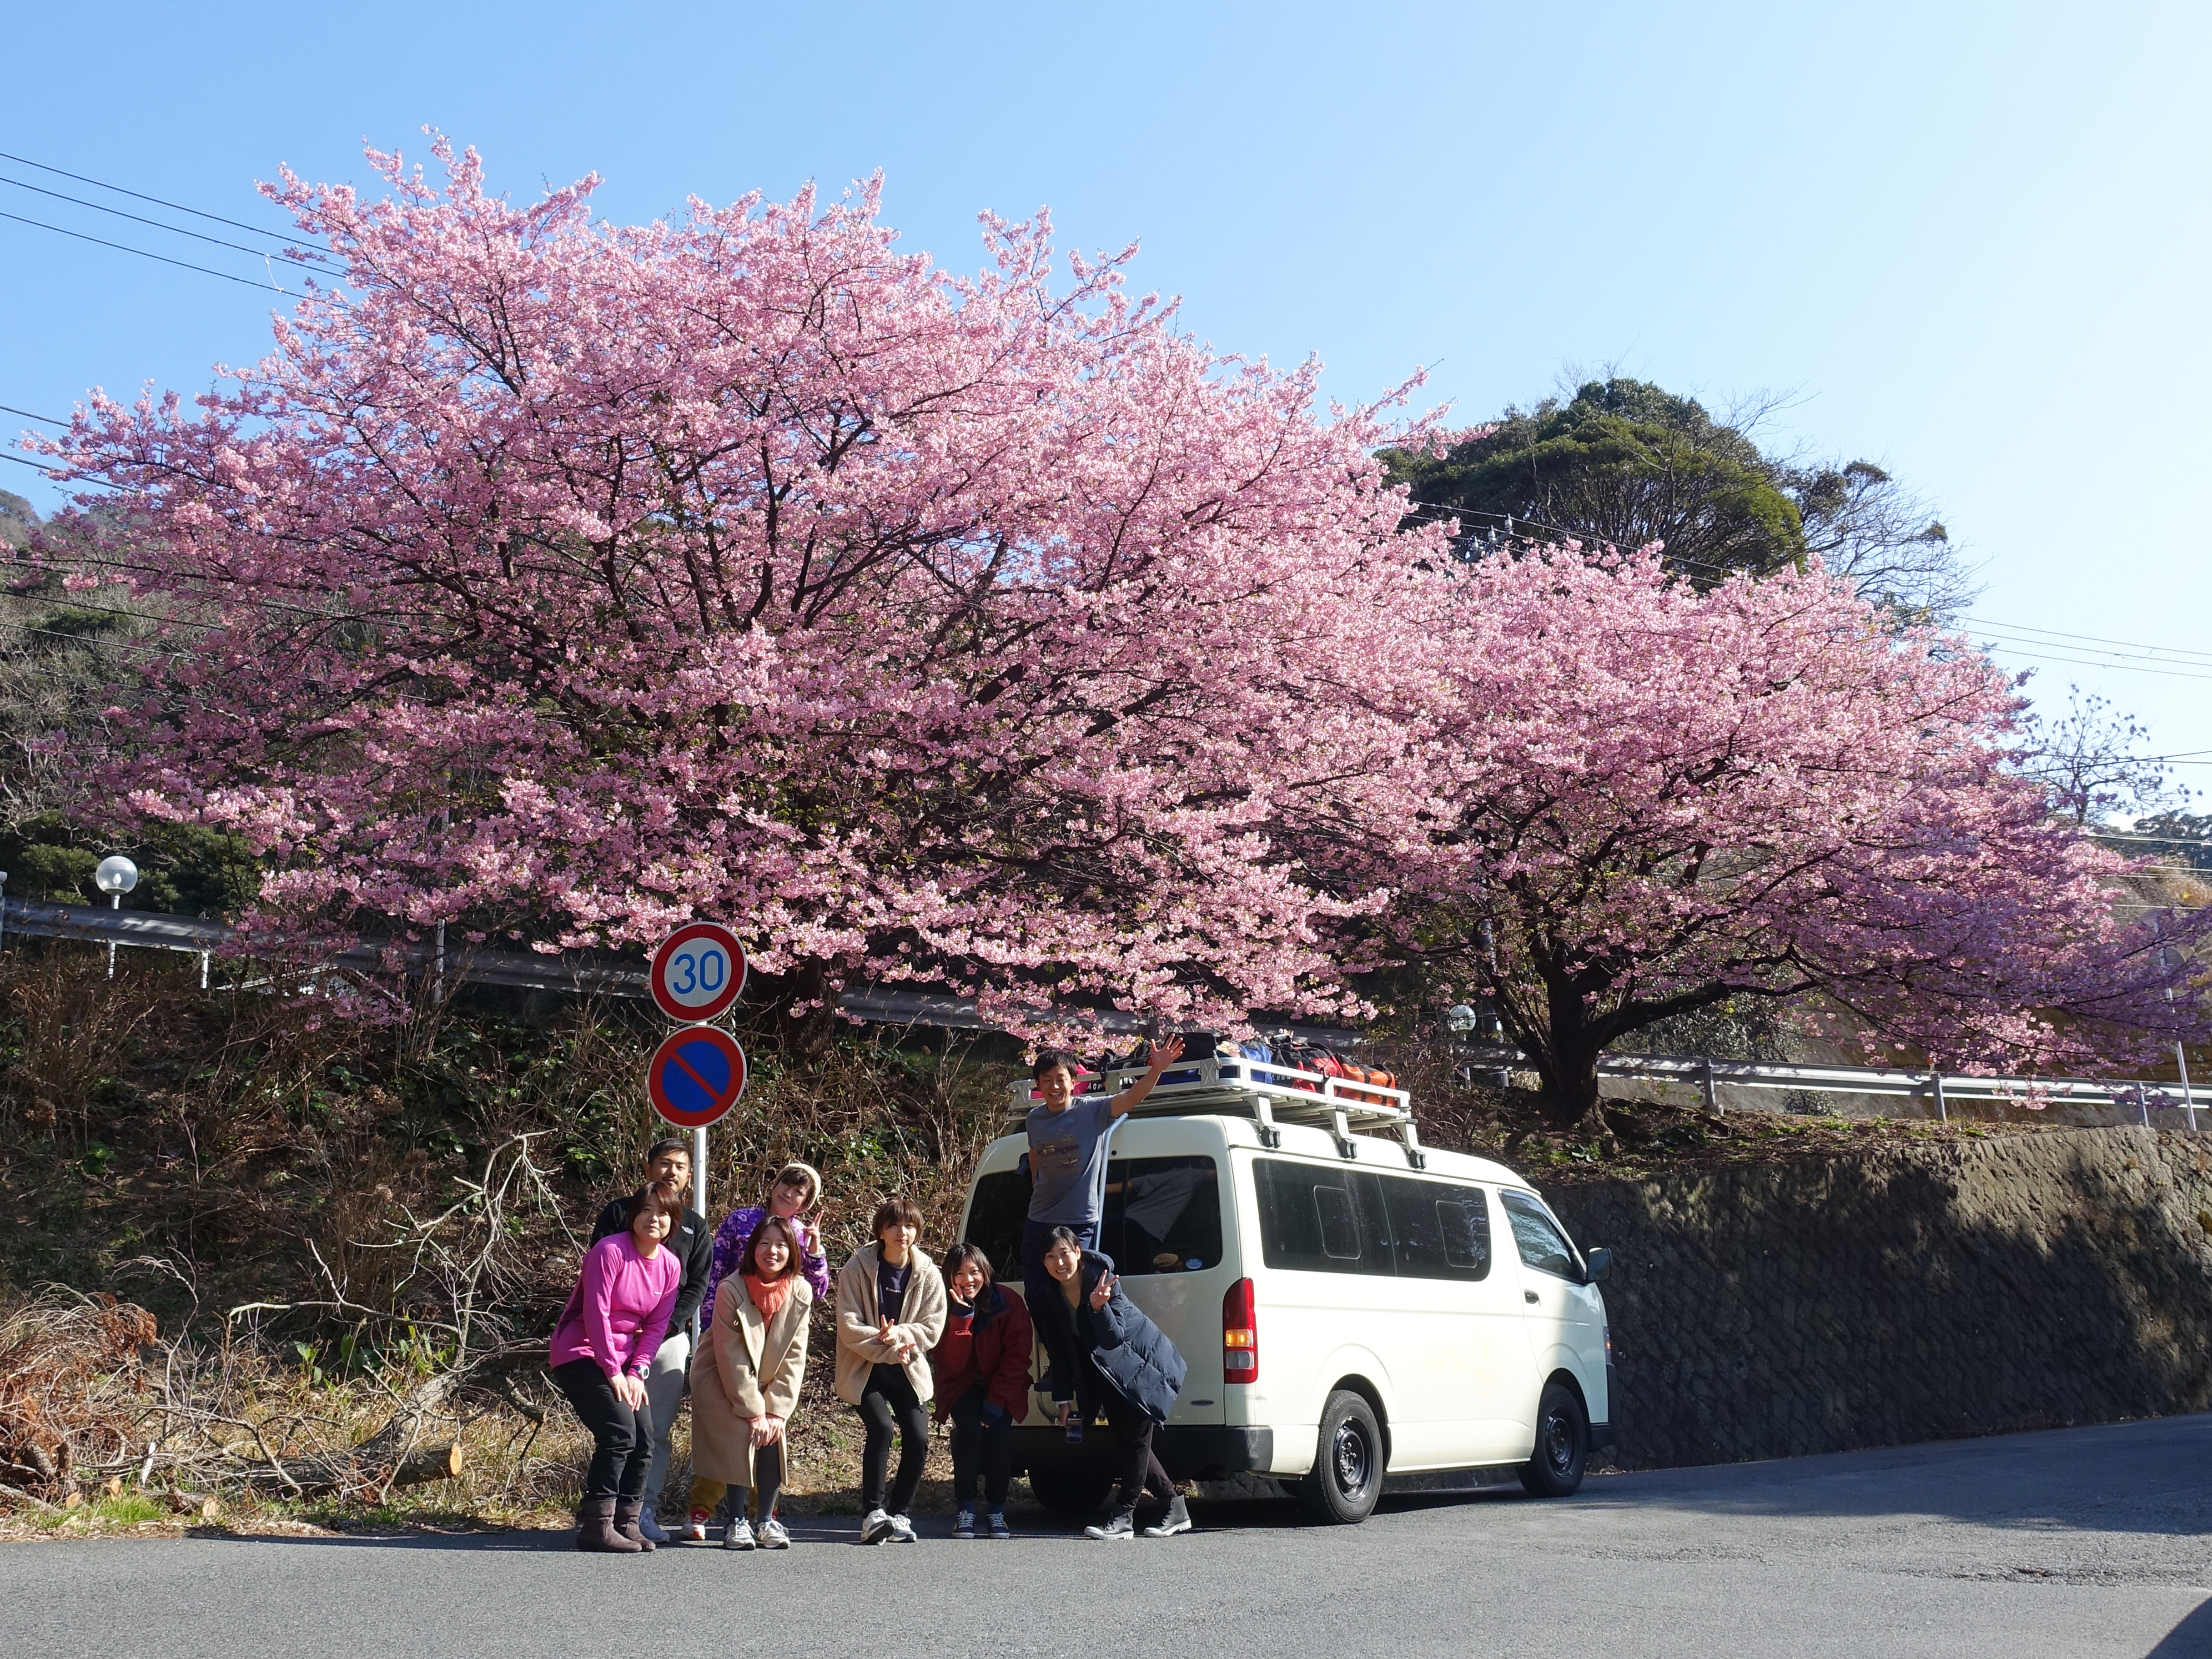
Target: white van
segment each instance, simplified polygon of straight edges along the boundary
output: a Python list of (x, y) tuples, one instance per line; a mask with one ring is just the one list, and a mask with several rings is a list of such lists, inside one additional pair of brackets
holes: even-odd
[[(1169, 1335), (1188, 1364), (1188, 1380), (1154, 1449), (1172, 1477), (1213, 1480), (1248, 1473), (1293, 1484), (1315, 1519), (1357, 1523), (1373, 1510), (1387, 1476), (1511, 1468), (1532, 1494), (1563, 1496), (1577, 1489), (1591, 1449), (1613, 1443), (1610, 1337), (1598, 1284), (1610, 1263), (1603, 1249), (1583, 1255), (1526, 1181), (1492, 1161), (1421, 1148), (1404, 1092), (1227, 1057), (1181, 1065), (1115, 1130), (1100, 1247), (1115, 1260), (1123, 1291)], [(1014, 1431), (1016, 1465), (1048, 1509), (1086, 1514), (1104, 1500), (1116, 1459), (1103, 1427), (1073, 1443), (1035, 1413)], [(978, 1163), (961, 1235), (987, 1251), (1002, 1283), (1022, 1284), (1019, 1244), (1029, 1193), (1024, 1133), (995, 1139)], [(1139, 1074), (1115, 1073), (1082, 1086), (1112, 1093)], [(1026, 1081), (1013, 1091), (1018, 1113), (1032, 1104)]]

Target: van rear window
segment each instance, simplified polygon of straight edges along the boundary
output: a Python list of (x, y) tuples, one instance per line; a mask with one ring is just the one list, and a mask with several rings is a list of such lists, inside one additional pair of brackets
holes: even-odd
[[(1100, 1245), (1123, 1277), (1204, 1270), (1219, 1265), (1223, 1252), (1218, 1165), (1212, 1157), (1201, 1156), (1109, 1160)], [(1026, 1170), (1019, 1169), (984, 1176), (978, 1182), (969, 1212), (966, 1238), (987, 1252), (997, 1276), (1018, 1283), (1027, 1270), (1018, 1250), (1030, 1192)]]
[(1492, 1257), (1489, 1212), (1483, 1189), (1429, 1180), (1264, 1158), (1253, 1164), (1264, 1262), (1271, 1268), (1468, 1280), (1486, 1278)]

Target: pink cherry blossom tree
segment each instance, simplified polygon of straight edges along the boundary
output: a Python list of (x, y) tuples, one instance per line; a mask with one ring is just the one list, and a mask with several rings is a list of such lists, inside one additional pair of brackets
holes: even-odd
[(1283, 791), (1327, 798), (1349, 753), (1389, 746), (1337, 703), (1387, 592), (1435, 542), (1396, 530), (1403, 508), (1370, 454), (1392, 434), (1377, 410), (1317, 410), (1314, 375), (1220, 358), (1176, 331), (1172, 308), (1124, 292), (1121, 256), (1056, 268), (1047, 222), (986, 222), (987, 269), (961, 279), (896, 247), (870, 185), (842, 202), (692, 204), (681, 222), (622, 228), (590, 217), (591, 179), (519, 208), (486, 191), (477, 159), (437, 143), (443, 186), (380, 154), (385, 200), (286, 177), (273, 191), (343, 276), (276, 320), (272, 353), (207, 397), (91, 401), (55, 452), (76, 475), (133, 493), (139, 532), (107, 570), (158, 596), (192, 642), (125, 710), (137, 747), (131, 810), (235, 829), (272, 862), (269, 906), (325, 921), (388, 918), (556, 948), (640, 945), (695, 915), (729, 919), (801, 996), (850, 977), (915, 980), (977, 994), (1012, 1021), (1036, 1001), (1101, 1001), (1182, 1020), (1351, 1006), (1322, 930), (1376, 902), (1372, 891), (1320, 892), (1267, 833)]
[(2011, 684), (1961, 641), (1906, 629), (1817, 568), (1756, 581), (1738, 576), (1705, 593), (1665, 576), (1656, 556), (1592, 556), (1568, 548), (1439, 569), (1401, 617), (1432, 654), (1433, 675), (1395, 717), (1418, 746), (1369, 831), (1368, 867), (1397, 889), (1393, 942), (1451, 992), (1486, 998), (1537, 1068), (1559, 1121), (1595, 1121), (1599, 1052), (1638, 1028), (1728, 998), (1826, 993), (1883, 1039), (1914, 1046), (1948, 1067), (2087, 1064), (2205, 1030), (2179, 951), (2203, 939), (2212, 912), (2136, 914), (2116, 908), (2114, 880), (2134, 866), (2081, 836), (2037, 786), (2013, 770), (2023, 702)]

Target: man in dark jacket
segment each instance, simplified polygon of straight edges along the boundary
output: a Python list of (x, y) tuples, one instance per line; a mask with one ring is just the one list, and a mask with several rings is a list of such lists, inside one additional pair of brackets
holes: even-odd
[[(700, 1313), (712, 1261), (712, 1231), (696, 1208), (687, 1207), (683, 1218), (662, 1243), (682, 1263), (683, 1275), (667, 1330), (646, 1380), (649, 1413), (657, 1431), (640, 1514), (640, 1531), (656, 1544), (669, 1541), (657, 1521), (656, 1508), (668, 1473), (672, 1425), (677, 1406), (684, 1392), (692, 1345), (692, 1328)], [(690, 1204), (690, 1154), (686, 1139), (671, 1137), (655, 1142), (646, 1156), (646, 1184), (665, 1180), (681, 1188)], [(611, 1200), (599, 1215), (590, 1240), (593, 1243), (628, 1230), (632, 1194)]]
[(1055, 1229), (1043, 1263), (1054, 1284), (1049, 1295), (1060, 1299), (1072, 1337), (1072, 1365), (1065, 1371), (1056, 1363), (1043, 1385), (1056, 1404), (1074, 1399), (1080, 1421), (1093, 1421), (1103, 1413), (1123, 1455), (1114, 1514), (1106, 1523), (1085, 1528), (1085, 1536), (1097, 1540), (1125, 1540), (1135, 1534), (1134, 1511), (1146, 1492), (1169, 1505), (1164, 1518), (1145, 1530), (1149, 1537), (1165, 1537), (1192, 1529), (1184, 1494), (1169, 1478), (1152, 1449), (1152, 1433), (1169, 1416), (1186, 1376), (1187, 1364), (1165, 1334), (1121, 1291), (1109, 1257), (1082, 1248), (1071, 1229)]

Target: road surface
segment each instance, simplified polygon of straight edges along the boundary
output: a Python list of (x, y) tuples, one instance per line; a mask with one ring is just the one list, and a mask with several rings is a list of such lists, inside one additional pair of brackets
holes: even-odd
[(735, 1653), (926, 1659), (965, 1654), (1134, 1655), (1271, 1659), (1357, 1656), (1715, 1656), (2160, 1659), (2212, 1655), (2212, 1415), (1759, 1464), (1595, 1478), (1576, 1499), (1540, 1504), (1511, 1493), (1393, 1498), (1358, 1529), (1307, 1528), (1285, 1504), (1201, 1505), (1201, 1532), (1176, 1540), (1089, 1545), (1062, 1534), (860, 1549), (848, 1522), (799, 1523), (799, 1547), (775, 1556), (690, 1547), (635, 1559), (577, 1556), (555, 1534), (40, 1542), (0, 1547), (0, 1651), (13, 1655), (313, 1656), (656, 1656)]

